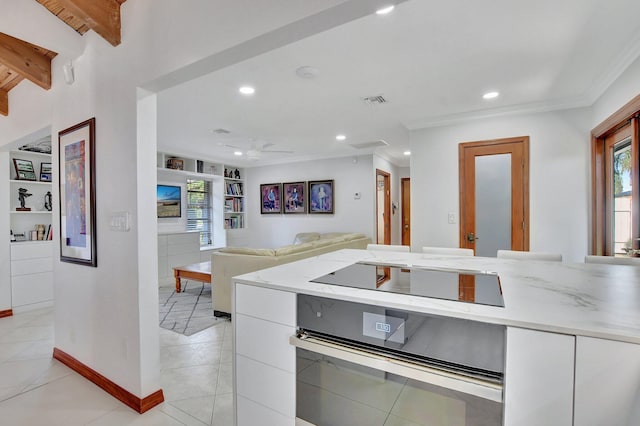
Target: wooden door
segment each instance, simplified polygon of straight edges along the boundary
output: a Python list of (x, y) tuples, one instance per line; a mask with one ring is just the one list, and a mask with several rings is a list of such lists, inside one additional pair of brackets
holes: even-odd
[[(460, 247), (474, 249), (476, 255), (495, 256), (496, 249), (503, 249), (524, 251), (529, 250), (529, 137), (519, 137), (467, 143), (460, 143), (459, 148), (460, 200)], [(479, 253), (477, 240), (483, 238), (490, 239), (494, 236), (493, 228), (498, 229), (503, 223), (494, 219), (487, 221), (482, 225), (486, 228), (479, 233), (477, 227), (477, 219), (481, 214), (478, 204), (492, 204), (484, 199), (478, 199), (476, 180), (477, 176), (476, 163), (480, 164), (491, 156), (499, 156), (507, 161), (509, 165), (507, 171), (509, 182), (499, 177), (495, 178), (506, 187), (510, 206), (505, 206), (511, 222), (506, 224), (507, 233), (510, 233), (510, 241), (494, 243), (492, 246), (486, 248), (484, 253)], [(490, 189), (489, 196), (495, 190)]]
[(401, 178), (401, 209), (402, 219), (401, 223), (402, 229), (402, 245), (410, 246), (410, 237), (411, 233), (410, 220), (410, 214), (411, 212), (410, 207), (411, 203), (410, 190), (410, 178)]

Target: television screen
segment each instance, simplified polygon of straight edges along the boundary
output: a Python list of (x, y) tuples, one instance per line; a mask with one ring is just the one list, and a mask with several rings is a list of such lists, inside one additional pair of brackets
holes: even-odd
[(170, 218), (181, 217), (181, 186), (157, 185), (157, 218)]

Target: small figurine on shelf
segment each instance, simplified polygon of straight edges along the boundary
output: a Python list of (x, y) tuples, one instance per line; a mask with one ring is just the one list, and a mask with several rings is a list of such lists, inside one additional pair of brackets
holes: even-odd
[(12, 231), (11, 229), (10, 231), (10, 240), (11, 242), (15, 242), (16, 240), (15, 236)]
[(227, 169), (225, 167), (224, 172), (224, 177), (229, 177), (229, 173)]
[(47, 191), (47, 192), (44, 197), (44, 206), (45, 210), (50, 211), (52, 211), (52, 195), (50, 191)]
[(18, 198), (19, 196), (20, 207), (16, 207), (16, 211), (31, 211), (31, 208), (25, 207), (25, 201), (26, 197), (28, 197), (32, 195), (33, 194), (28, 193), (28, 190), (24, 188), (19, 188), (19, 193)]
[(240, 173), (238, 169), (236, 169), (234, 175), (234, 176), (236, 179), (240, 179)]

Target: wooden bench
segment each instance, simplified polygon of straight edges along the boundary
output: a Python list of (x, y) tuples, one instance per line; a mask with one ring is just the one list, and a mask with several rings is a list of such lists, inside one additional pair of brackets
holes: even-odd
[(211, 261), (207, 261), (178, 267), (173, 267), (176, 287), (176, 293), (181, 293), (181, 279), (184, 278), (206, 283), (211, 283)]

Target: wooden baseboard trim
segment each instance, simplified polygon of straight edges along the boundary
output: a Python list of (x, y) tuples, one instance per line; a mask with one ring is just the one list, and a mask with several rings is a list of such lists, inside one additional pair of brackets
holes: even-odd
[(73, 370), (98, 386), (114, 397), (141, 414), (145, 412), (164, 401), (163, 391), (160, 389), (144, 398), (139, 398), (107, 378), (58, 348), (54, 348), (53, 353), (53, 358), (61, 362)]
[(8, 317), (13, 315), (13, 313), (12, 309), (7, 309), (9, 310), (1, 310), (0, 313), (0, 318), (4, 317)]

